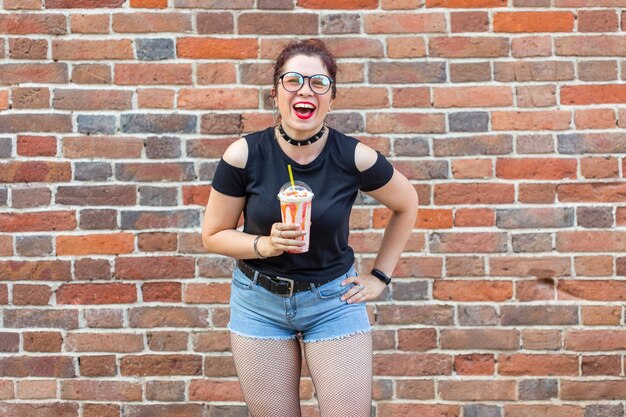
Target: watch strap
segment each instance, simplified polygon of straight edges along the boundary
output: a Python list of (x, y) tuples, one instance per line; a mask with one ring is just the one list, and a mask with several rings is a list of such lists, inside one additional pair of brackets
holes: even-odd
[(371, 274), (383, 282), (388, 286), (392, 279), (383, 272), (375, 268), (371, 270)]

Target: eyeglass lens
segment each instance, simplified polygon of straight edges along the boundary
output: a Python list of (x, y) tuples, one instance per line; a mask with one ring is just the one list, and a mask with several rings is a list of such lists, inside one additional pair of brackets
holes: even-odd
[(310, 76), (304, 76), (296, 72), (290, 72), (282, 75), (282, 83), (284, 88), (288, 91), (295, 92), (301, 89), (304, 83), (305, 79), (308, 79), (310, 89), (317, 94), (324, 94), (330, 89), (331, 83), (330, 78), (325, 75), (321, 74)]

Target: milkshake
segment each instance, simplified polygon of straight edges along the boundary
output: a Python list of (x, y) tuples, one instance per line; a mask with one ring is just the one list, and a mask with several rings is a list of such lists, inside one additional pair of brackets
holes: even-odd
[(312, 200), (314, 194), (309, 186), (303, 182), (299, 181), (295, 181), (293, 187), (289, 181), (283, 185), (278, 193), (278, 197), (280, 201), (282, 218), (282, 223), (294, 223), (299, 224), (301, 228), (306, 234), (297, 238), (297, 240), (303, 241), (305, 245), (292, 251), (286, 251), (289, 253), (300, 253), (307, 252), (309, 248), (310, 225)]

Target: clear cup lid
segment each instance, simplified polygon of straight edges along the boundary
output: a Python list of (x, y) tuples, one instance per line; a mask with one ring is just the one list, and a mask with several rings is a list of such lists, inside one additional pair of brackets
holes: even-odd
[(301, 181), (294, 181), (295, 186), (292, 186), (291, 182), (287, 182), (281, 187), (279, 192), (277, 196), (279, 198), (284, 198), (303, 199), (310, 198), (314, 197), (311, 187), (305, 183)]

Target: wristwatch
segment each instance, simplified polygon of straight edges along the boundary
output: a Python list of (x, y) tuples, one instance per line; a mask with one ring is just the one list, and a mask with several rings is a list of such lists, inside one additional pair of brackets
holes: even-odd
[(375, 268), (371, 270), (370, 274), (374, 276), (383, 282), (388, 286), (392, 279), (383, 272)]

